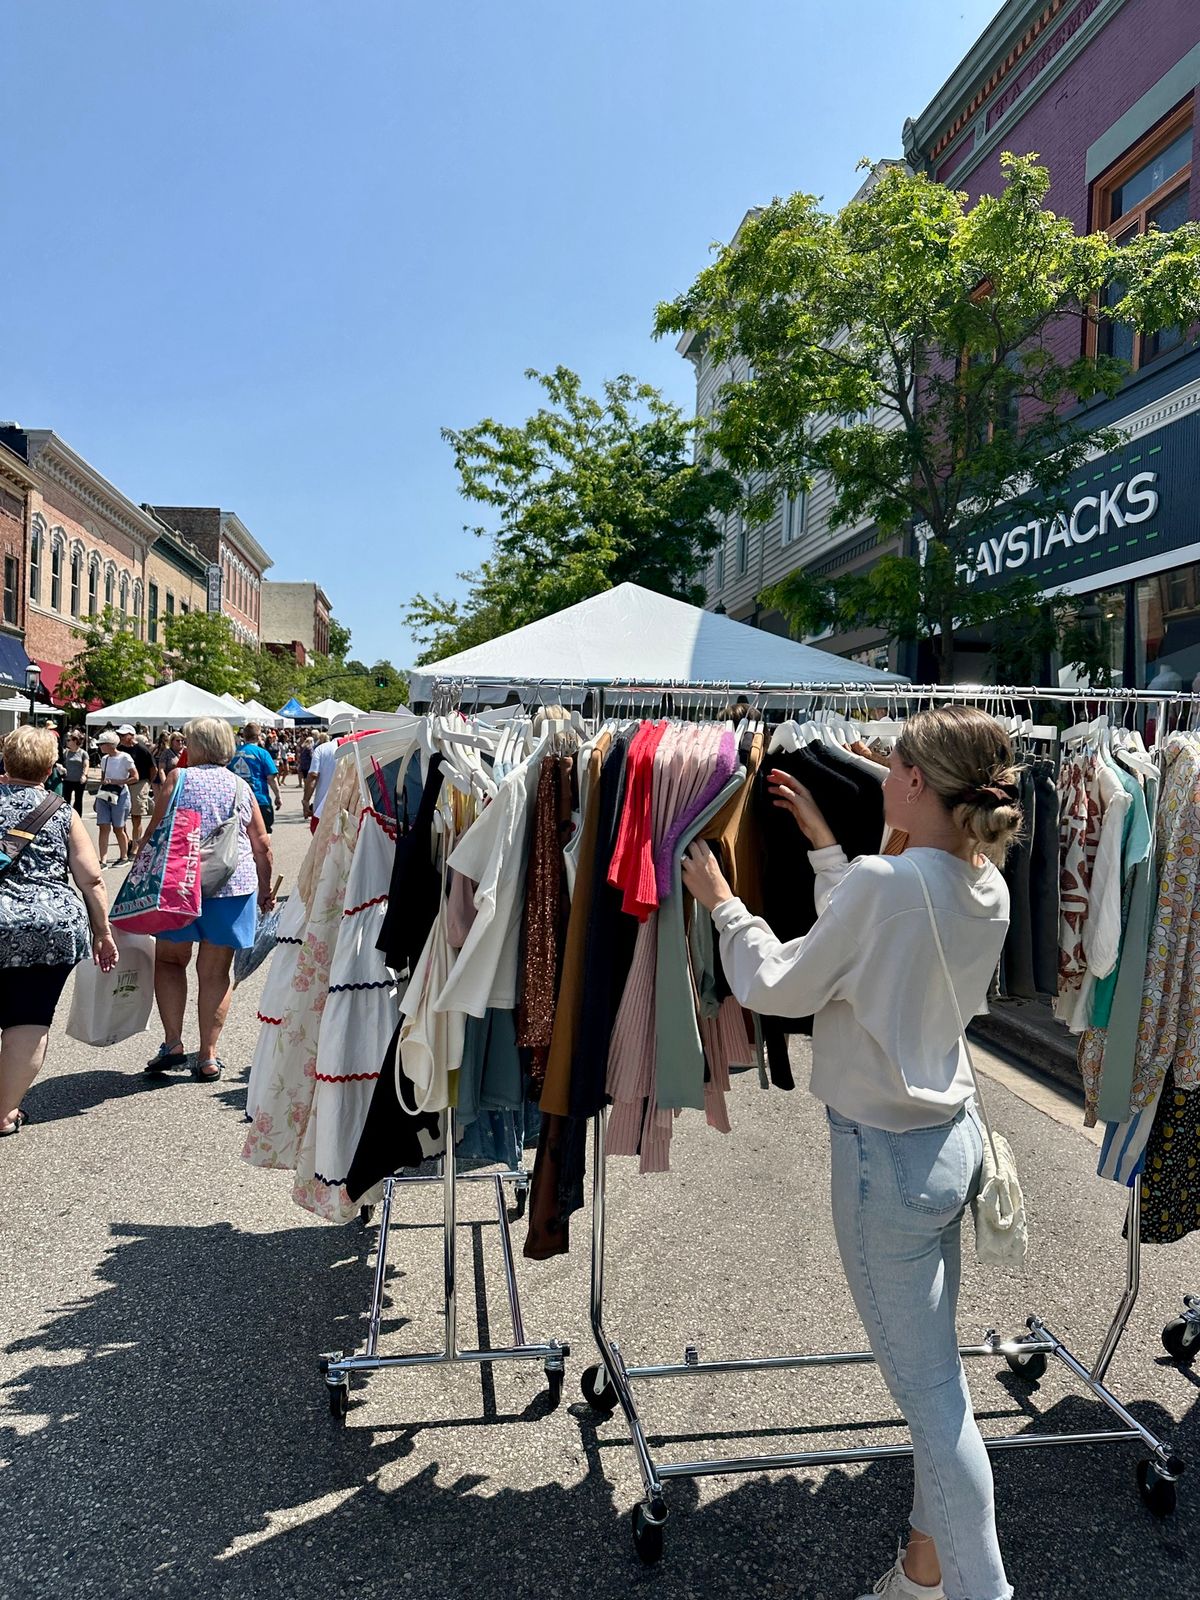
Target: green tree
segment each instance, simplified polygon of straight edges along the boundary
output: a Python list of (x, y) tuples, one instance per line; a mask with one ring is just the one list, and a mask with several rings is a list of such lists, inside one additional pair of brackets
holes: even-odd
[(85, 708), (97, 701), (106, 706), (144, 692), (161, 680), (164, 664), (163, 652), (158, 645), (138, 638), (130, 625), (131, 619), (111, 607), (106, 607), (103, 613), (74, 631), (83, 641), (81, 651), (67, 664), (60, 681), (60, 696), (76, 707)]
[(342, 624), (335, 618), (331, 617), (329, 625), (329, 643), (328, 656), (330, 660), (336, 663), (344, 662), (348, 654), (351, 641), (351, 632), (349, 628)]
[(1104, 234), (1082, 235), (1044, 206), (1050, 177), (1034, 156), (1004, 155), (1002, 192), (970, 205), (966, 196), (895, 166), (837, 215), (821, 211), (816, 197), (797, 193), (751, 217), (685, 294), (657, 310), (656, 333), (700, 333), (711, 361), (749, 363), (749, 376), (723, 388), (710, 440), (734, 471), (766, 473), (765, 488), (748, 499), (750, 515), (767, 515), (779, 492), (807, 488), (816, 473), (826, 473), (833, 490), (833, 527), (872, 520), (884, 540), (919, 529), (924, 554), (882, 558), (867, 576), (820, 581), (800, 572), (765, 595), (802, 631), (873, 625), (900, 639), (938, 638), (940, 671), (949, 676), (956, 629), (1002, 620), (1010, 644), (1042, 629), (1089, 666), (1087, 636), (1067, 601), (1046, 606), (1029, 579), (986, 591), (972, 583), (966, 559), (1004, 506), (1013, 517), (1062, 504), (1063, 491), (1092, 448), (1112, 449), (1120, 436), (1071, 413), (1079, 401), (1118, 392), (1128, 368), (1108, 355), (1078, 355), (1080, 319), (1099, 326), (1111, 319), (1146, 330), (1193, 326), (1200, 318), (1200, 225), (1190, 223), (1170, 234), (1150, 233), (1119, 247)]
[(236, 637), (230, 620), (222, 613), (193, 611), (166, 617), (164, 628), (167, 658), (175, 676), (217, 695), (231, 694), (236, 698), (244, 698), (252, 692), (253, 674), (251, 667), (253, 655)]
[(462, 602), (418, 594), (410, 604), (406, 619), (409, 630), (424, 644), (423, 661), (460, 650), (554, 612), (627, 580), (685, 599), (700, 598), (697, 576), (719, 536), (714, 518), (735, 506), (741, 490), (732, 473), (694, 456), (695, 424), (651, 386), (624, 375), (604, 383), (602, 397), (586, 395), (579, 377), (563, 366), (551, 373), (527, 372), (544, 393), (546, 403), (518, 426), (487, 419), (465, 430), (443, 430), (453, 450), (463, 497), (498, 514), (499, 528), (470, 530), (493, 541), (492, 553), (476, 570), (458, 575), (468, 586)]

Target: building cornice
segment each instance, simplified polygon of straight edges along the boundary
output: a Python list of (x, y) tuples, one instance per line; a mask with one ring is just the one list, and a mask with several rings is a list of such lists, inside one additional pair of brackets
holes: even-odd
[[(1127, 0), (1009, 0), (924, 111), (904, 125), (905, 154), (914, 167), (933, 169), (982, 112), (985, 119), (969, 155), (946, 178), (956, 184), (1004, 138), (1005, 134)], [(988, 116), (999, 98), (1011, 90), (1019, 75), (1055, 37), (1055, 32), (1077, 17), (1079, 21), (1026, 88), (1018, 92), (994, 121)]]
[(30, 451), (30, 464), (41, 477), (69, 491), (74, 497), (124, 532), (139, 546), (148, 547), (157, 536), (159, 530), (154, 521), (51, 430), (26, 430)]
[(235, 545), (246, 558), (253, 563), (260, 573), (264, 573), (274, 565), (273, 560), (252, 535), (234, 512), (222, 511), (220, 525), (222, 535)]
[(24, 460), (7, 446), (0, 442), (0, 478), (21, 488), (27, 490), (36, 486), (36, 477)]

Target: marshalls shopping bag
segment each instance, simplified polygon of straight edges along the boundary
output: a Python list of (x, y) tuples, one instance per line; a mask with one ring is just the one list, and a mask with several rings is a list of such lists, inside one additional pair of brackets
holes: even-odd
[(66, 1029), (68, 1036), (89, 1045), (108, 1046), (122, 1041), (146, 1030), (150, 1018), (154, 995), (155, 939), (151, 936), (113, 930), (120, 955), (117, 964), (108, 974), (89, 959), (76, 968), (71, 1007)]
[(136, 934), (154, 934), (184, 927), (201, 915), (201, 814), (177, 805), (182, 783), (177, 783), (164, 818), (140, 850), (116, 898), (109, 917), (115, 929)]

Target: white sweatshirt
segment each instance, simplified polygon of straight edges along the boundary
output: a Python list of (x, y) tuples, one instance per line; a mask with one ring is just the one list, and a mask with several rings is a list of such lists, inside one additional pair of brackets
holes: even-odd
[(816, 877), (817, 922), (807, 935), (784, 944), (736, 898), (723, 903), (713, 912), (726, 977), (739, 1003), (761, 1014), (798, 1017), (814, 1014), (812, 1092), (840, 1115), (886, 1131), (898, 1132), (945, 1123), (972, 1097), (973, 1085), (916, 873), (905, 859), (917, 855), (927, 883), (964, 1021), (985, 1010), (987, 989), (998, 962), (1008, 925), (1009, 895), (1002, 875), (991, 863), (978, 867), (938, 849), (911, 850), (900, 856), (864, 856), (849, 864), (840, 846), (809, 853)]

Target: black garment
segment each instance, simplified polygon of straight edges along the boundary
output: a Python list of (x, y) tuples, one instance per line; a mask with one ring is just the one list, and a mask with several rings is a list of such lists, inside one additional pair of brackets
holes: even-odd
[(149, 781), (155, 774), (155, 762), (151, 750), (141, 742), (135, 741), (131, 747), (122, 747), (134, 762), (139, 782)]
[(1031, 879), (1035, 814), (1033, 772), (1027, 767), (1020, 773), (1019, 800), (1025, 818), (1021, 833), (1008, 852), (1003, 869), (1010, 896), (1010, 919), (1001, 958), (998, 991), (1008, 999), (1034, 999), (1037, 993), (1033, 959), (1032, 890)]
[(442, 756), (436, 754), (431, 758), (416, 817), (409, 819), (407, 789), (400, 792), (401, 811), (389, 891), (388, 907), (376, 948), (385, 954), (389, 966), (400, 975), (412, 970), (423, 949), (437, 914), (442, 879), (432, 860), (432, 824), (441, 787)]
[(79, 815), (83, 816), (83, 804), (86, 787), (86, 782), (75, 782), (68, 780), (64, 780), (62, 790), (64, 799), (73, 807)]
[[(441, 756), (435, 755), (431, 760), (415, 818), (410, 821), (404, 791), (400, 797), (400, 823), (390, 884), (388, 907), (377, 948), (384, 953), (388, 965), (399, 973), (411, 971), (421, 954), (437, 915), (441, 888), (441, 874), (432, 862), (432, 824), (441, 787)], [(385, 1056), (345, 1187), (352, 1200), (398, 1169), (419, 1164), (437, 1150), (443, 1122), (439, 1113), (417, 1113), (403, 1103), (397, 1092), (396, 1060), (401, 1022), (397, 1025)]]
[[(824, 746), (814, 745), (764, 758), (753, 799), (758, 808), (764, 855), (764, 916), (776, 937), (785, 943), (808, 933), (816, 922), (815, 875), (808, 858), (808, 845), (789, 812), (775, 806), (769, 791), (769, 772), (785, 770), (809, 788), (836, 839), (849, 859), (880, 852), (883, 830), (882, 783), (871, 774), (860, 770)], [(760, 1023), (771, 1079), (777, 1088), (794, 1088), (786, 1039), (788, 1032), (812, 1033), (812, 1018), (785, 1019), (763, 1016)]]
[(53, 1021), (55, 1010), (66, 983), (74, 968), (74, 963), (47, 965), (43, 964), (13, 967), (0, 967), (0, 1031), (17, 1026), (49, 1027)]
[(638, 919), (621, 912), (622, 891), (609, 885), (607, 879), (617, 839), (625, 794), (626, 760), (633, 731), (617, 736), (602, 767), (597, 802), (599, 810), (592, 899), (588, 919), (579, 1033), (572, 1061), (569, 1105), (572, 1117), (587, 1118), (608, 1102), (605, 1088), (611, 1034), (631, 965), (638, 926)]
[(1032, 763), (1034, 811), (1030, 880), (1032, 961), (1035, 989), (1040, 994), (1053, 996), (1057, 993), (1060, 913), (1059, 894), (1059, 802), (1053, 761), (1042, 760)]
[(1197, 1203), (1197, 1170), (1189, 1165), (1200, 1149), (1200, 1090), (1182, 1091), (1176, 1087), (1173, 1069), (1168, 1070), (1146, 1148), (1142, 1176), (1141, 1238), (1143, 1243), (1171, 1243), (1200, 1228), (1200, 1208)]
[(269, 801), (259, 803), (259, 807), (266, 830), (268, 834), (272, 833), (275, 816), (274, 805)]

